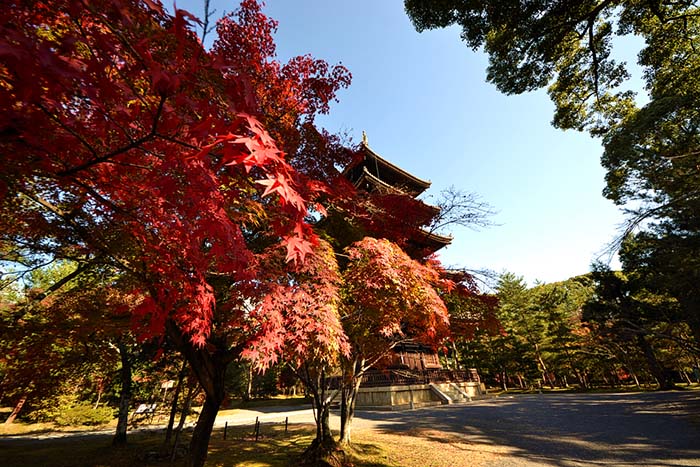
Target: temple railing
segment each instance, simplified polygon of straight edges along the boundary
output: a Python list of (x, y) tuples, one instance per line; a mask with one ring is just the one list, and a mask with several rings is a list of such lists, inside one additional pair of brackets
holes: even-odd
[[(401, 369), (385, 369), (381, 370), (369, 370), (362, 376), (361, 387), (377, 387), (390, 386), (411, 385), (435, 383), (458, 382), (481, 382), (476, 369), (460, 370), (438, 369), (417, 370)], [(335, 381), (331, 385), (336, 388), (340, 381)]]

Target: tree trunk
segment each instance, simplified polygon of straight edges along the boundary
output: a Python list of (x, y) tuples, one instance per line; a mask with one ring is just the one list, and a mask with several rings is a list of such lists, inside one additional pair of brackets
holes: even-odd
[(357, 395), (361, 385), (365, 362), (363, 358), (354, 361), (353, 368), (353, 372), (348, 385), (344, 386), (342, 393), (341, 406), (341, 413), (340, 444), (349, 445), (352, 443), (351, 431), (354, 414)]
[(122, 446), (127, 444), (127, 434), (129, 411), (132, 394), (132, 371), (131, 367), (132, 363), (130, 357), (128, 348), (121, 340), (116, 344), (120, 354), (121, 366), (120, 374), (121, 386), (120, 399), (118, 413), (118, 419), (116, 431), (112, 444), (116, 446)]
[(209, 440), (218, 411), (224, 399), (225, 391), (224, 379), (226, 370), (230, 361), (231, 352), (224, 347), (210, 352), (207, 346), (195, 347), (186, 335), (182, 333), (177, 324), (169, 320), (166, 324), (167, 333), (188, 361), (194, 374), (205, 393), (205, 401), (196, 424), (190, 443), (188, 467), (203, 467), (207, 457)]
[(190, 444), (189, 463), (189, 467), (204, 467), (208, 453), (208, 446), (216, 417), (223, 399), (224, 398), (212, 397), (208, 393), (193, 432)]
[(27, 399), (27, 398), (26, 394), (20, 397), (9, 417), (5, 420), (4, 424), (12, 424), (20, 412)]
[(177, 412), (178, 403), (180, 394), (186, 373), (187, 365), (187, 361), (183, 360), (182, 368), (178, 374), (178, 380), (175, 389), (171, 406), (170, 414), (165, 436), (164, 445), (168, 446), (172, 437), (174, 422)]
[(579, 370), (578, 368), (573, 368), (574, 375), (576, 376), (576, 380), (578, 381), (579, 386), (582, 390), (586, 388), (584, 380), (582, 374)]
[(329, 403), (326, 403), (321, 413), (321, 421), (322, 445), (335, 445), (335, 441), (332, 435), (330, 428), (330, 407)]
[(546, 365), (541, 355), (540, 350), (538, 344), (534, 344), (535, 354), (536, 352), (536, 358), (541, 371), (543, 383), (548, 383), (553, 390), (555, 387), (554, 381), (553, 381)]
[(300, 369), (295, 371), (311, 396), (316, 424), (316, 435), (310, 446), (306, 449), (303, 455), (305, 465), (327, 465), (323, 459), (333, 456), (337, 444), (330, 429), (330, 405), (334, 396), (331, 394), (327, 394), (329, 381), (326, 377), (325, 369), (310, 368), (307, 363)]
[(181, 436), (187, 416), (188, 416), (194, 396), (199, 392), (195, 383), (190, 382), (185, 398), (179, 420), (178, 425), (175, 429), (176, 433), (172, 448), (171, 457), (171, 461), (172, 463), (175, 459)]
[(689, 377), (688, 373), (684, 370), (682, 369), (677, 370), (680, 372), (686, 381), (688, 387), (689, 386), (693, 383), (692, 382)]
[(97, 385), (97, 398), (93, 408), (95, 410), (98, 408), (101, 401), (101, 397), (104, 391), (104, 380), (100, 378), (100, 379)]
[(459, 353), (455, 342), (453, 339), (452, 343), (452, 347), (454, 359), (455, 370), (459, 371), (460, 369), (461, 371), (461, 366), (459, 362)]
[(332, 436), (329, 420), (330, 412), (330, 405), (331, 401), (326, 394), (326, 381), (325, 370), (322, 370), (316, 380), (316, 386), (312, 391), (316, 410), (317, 424), (316, 444), (320, 446), (328, 446), (335, 445), (335, 441)]
[(629, 372), (633, 379), (638, 389), (641, 389), (641, 386), (632, 362), (627, 351), (621, 349), (621, 357), (625, 370)]
[(673, 381), (658, 361), (653, 348), (642, 333), (637, 336), (637, 342), (644, 354), (652, 374), (659, 384), (659, 390), (667, 390), (674, 389), (675, 385)]
[(631, 374), (633, 378), (637, 389), (641, 389), (641, 386), (639, 382), (638, 378), (636, 374), (636, 372), (632, 371), (631, 370)]
[(243, 395), (243, 400), (246, 401), (250, 401), (252, 397), (253, 370), (252, 365), (248, 364), (247, 365), (247, 379), (246, 390), (244, 394)]
[(343, 395), (343, 401), (341, 409), (341, 417), (340, 444), (349, 445), (352, 443), (352, 423), (354, 416), (356, 401), (361, 382), (361, 377), (352, 382), (351, 381), (351, 386)]

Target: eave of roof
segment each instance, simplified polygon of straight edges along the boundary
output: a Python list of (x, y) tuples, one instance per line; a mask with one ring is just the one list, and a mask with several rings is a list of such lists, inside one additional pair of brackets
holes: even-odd
[(360, 186), (362, 181), (366, 179), (371, 183), (377, 186), (384, 188), (388, 191), (393, 192), (399, 194), (405, 194), (405, 192), (399, 188), (389, 184), (385, 182), (376, 176), (369, 172), (369, 170), (364, 166), (362, 175), (355, 184), (356, 188)]
[(421, 229), (421, 232), (428, 240), (441, 245), (444, 246), (451, 244), (453, 238), (450, 236), (445, 236), (434, 233), (428, 232)]
[(374, 151), (364, 142), (362, 142), (361, 145), (371, 157), (375, 158), (379, 162), (386, 166), (392, 170), (398, 173), (415, 184), (423, 188), (424, 190), (430, 187), (431, 183), (430, 181), (423, 180), (413, 175), (399, 167), (393, 164), (379, 155)]

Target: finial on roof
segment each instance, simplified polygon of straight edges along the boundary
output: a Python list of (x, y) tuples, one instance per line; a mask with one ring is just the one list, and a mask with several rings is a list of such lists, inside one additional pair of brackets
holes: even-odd
[(368, 139), (365, 131), (363, 129), (362, 134), (362, 142), (364, 145), (368, 145)]

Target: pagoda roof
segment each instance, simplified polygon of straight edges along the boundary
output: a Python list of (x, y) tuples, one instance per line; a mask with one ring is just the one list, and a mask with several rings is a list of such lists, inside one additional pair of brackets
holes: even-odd
[(376, 185), (378, 183), (385, 188), (389, 186), (402, 192), (407, 193), (413, 196), (417, 196), (430, 187), (432, 182), (420, 179), (383, 158), (371, 149), (364, 140), (360, 146), (362, 152), (362, 156), (348, 166), (342, 173), (357, 186), (363, 178), (369, 179), (371, 176), (371, 182)]
[[(357, 188), (364, 188), (368, 191), (365, 184), (369, 184), (373, 186), (375, 190), (383, 194), (406, 194), (404, 191), (394, 186), (387, 183), (370, 173), (366, 167), (363, 167), (363, 172), (361, 176), (353, 185)], [(427, 208), (434, 212), (435, 215), (440, 212), (440, 208), (424, 202), (422, 202)], [(364, 182), (365, 187), (362, 186)]]
[(420, 244), (424, 245), (434, 252), (452, 243), (452, 236), (445, 236), (433, 233), (420, 229), (420, 238), (419, 240)]
[(360, 188), (363, 184), (363, 182), (367, 182), (381, 192), (392, 193), (397, 193), (399, 194), (404, 193), (400, 188), (396, 187), (385, 182), (378, 177), (374, 175), (368, 170), (366, 166), (361, 166), (362, 170), (359, 177), (352, 183), (356, 188)]

